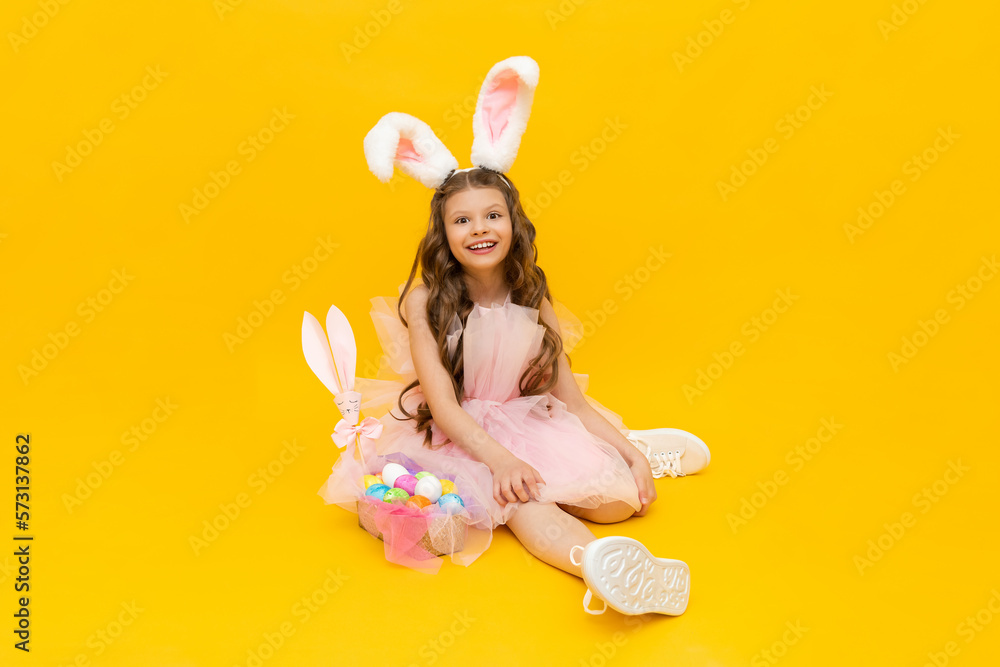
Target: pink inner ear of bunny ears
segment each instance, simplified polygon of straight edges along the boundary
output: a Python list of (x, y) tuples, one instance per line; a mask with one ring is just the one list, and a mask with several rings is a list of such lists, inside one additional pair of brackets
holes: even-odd
[(511, 112), (515, 106), (518, 88), (518, 77), (515, 72), (509, 71), (504, 75), (497, 78), (494, 86), (486, 96), (482, 107), (485, 121), (489, 129), (491, 143), (495, 143), (499, 138), (507, 124)]
[(416, 151), (411, 140), (404, 137), (400, 137), (396, 152), (396, 160), (404, 160), (412, 162), (419, 162), (422, 158)]

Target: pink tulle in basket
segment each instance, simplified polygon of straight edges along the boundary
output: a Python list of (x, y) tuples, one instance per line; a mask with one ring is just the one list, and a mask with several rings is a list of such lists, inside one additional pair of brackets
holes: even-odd
[[(359, 483), (357, 505), (359, 525), (373, 536), (385, 542), (386, 557), (391, 561), (399, 563), (412, 560), (422, 560), (455, 553), (463, 550), (468, 530), (469, 514), (467, 510), (450, 513), (432, 503), (429, 507), (418, 509), (400, 504), (390, 503), (365, 495)], [(395, 462), (412, 471), (420, 470), (419, 466), (406, 456), (399, 454), (391, 454), (387, 456), (377, 456), (368, 462), (368, 474), (379, 473), (386, 463)]]

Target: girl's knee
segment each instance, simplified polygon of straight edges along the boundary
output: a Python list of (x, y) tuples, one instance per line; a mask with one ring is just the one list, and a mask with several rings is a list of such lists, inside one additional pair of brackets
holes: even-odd
[(622, 521), (632, 516), (635, 512), (634, 507), (623, 501), (612, 501), (597, 508), (600, 512), (600, 523), (613, 523)]
[(578, 517), (597, 523), (614, 523), (622, 521), (632, 516), (635, 512), (634, 507), (623, 501), (612, 501), (593, 508), (586, 508), (570, 505), (559, 505), (563, 510)]

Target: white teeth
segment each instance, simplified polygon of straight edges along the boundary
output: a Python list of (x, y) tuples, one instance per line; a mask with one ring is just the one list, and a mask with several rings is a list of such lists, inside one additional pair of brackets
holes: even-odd
[(470, 245), (470, 249), (477, 249), (491, 247), (496, 244), (492, 242), (484, 242), (482, 243), (471, 246)]

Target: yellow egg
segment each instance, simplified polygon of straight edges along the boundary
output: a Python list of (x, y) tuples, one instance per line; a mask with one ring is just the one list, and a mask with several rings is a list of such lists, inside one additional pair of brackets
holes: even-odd
[(368, 474), (370, 475), (365, 475), (363, 479), (363, 483), (366, 489), (372, 485), (381, 483), (378, 477)]
[(450, 480), (444, 479), (440, 480), (442, 487), (442, 495), (450, 493), (455, 493), (455, 484)]

